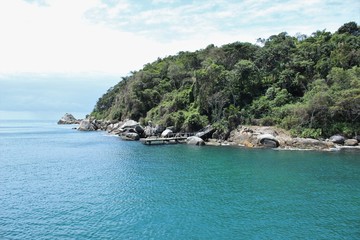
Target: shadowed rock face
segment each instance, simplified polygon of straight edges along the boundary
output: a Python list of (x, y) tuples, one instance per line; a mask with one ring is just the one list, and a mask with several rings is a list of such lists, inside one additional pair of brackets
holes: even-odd
[(204, 140), (205, 140), (212, 137), (213, 133), (217, 130), (211, 127), (212, 126), (208, 126), (201, 131), (196, 134), (196, 136), (203, 139)]
[(278, 141), (271, 139), (262, 139), (260, 142), (263, 147), (272, 148), (277, 148), (279, 145)]
[(258, 139), (261, 146), (271, 148), (276, 148), (280, 145), (278, 140), (272, 134), (268, 134), (268, 133), (266, 134), (262, 134), (258, 136)]

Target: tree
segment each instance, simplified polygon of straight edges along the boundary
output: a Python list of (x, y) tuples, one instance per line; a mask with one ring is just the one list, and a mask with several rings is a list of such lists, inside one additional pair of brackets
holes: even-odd
[(360, 27), (355, 23), (357, 22), (349, 22), (347, 23), (346, 23), (339, 28), (337, 32), (340, 34), (350, 34), (356, 36), (360, 36)]

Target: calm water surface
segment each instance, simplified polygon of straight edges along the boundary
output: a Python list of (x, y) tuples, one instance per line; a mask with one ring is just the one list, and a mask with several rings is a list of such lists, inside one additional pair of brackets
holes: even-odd
[(40, 122), (0, 121), (0, 239), (360, 239), (360, 152), (333, 152), (253, 150), (227, 147), (196, 147), (183, 145), (145, 146), (137, 142), (127, 142), (100, 132), (77, 132), (69, 126), (59, 126), (51, 122)]

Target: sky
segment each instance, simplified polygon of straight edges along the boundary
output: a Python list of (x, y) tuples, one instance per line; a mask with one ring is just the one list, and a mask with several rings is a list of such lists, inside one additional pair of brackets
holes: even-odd
[(193, 51), (204, 48), (210, 44), (218, 46), (236, 41), (255, 43), (258, 38), (265, 38), (283, 32), (293, 35), (300, 33), (309, 35), (317, 30), (325, 30), (334, 32), (345, 23), (352, 21), (360, 23), (360, 1), (348, 0), (305, 0), (301, 1), (289, 0), (195, 0), (75, 0), (0, 0), (0, 119), (19, 118), (41, 118), (54, 119), (59, 118), (66, 112), (77, 112), (81, 118), (92, 110), (98, 98), (109, 88), (131, 72), (141, 69), (145, 64), (170, 55), (174, 55), (181, 51)]

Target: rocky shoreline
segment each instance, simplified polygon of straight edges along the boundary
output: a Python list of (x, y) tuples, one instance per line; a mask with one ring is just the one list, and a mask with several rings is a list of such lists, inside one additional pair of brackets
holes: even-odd
[[(360, 150), (359, 141), (360, 143), (360, 136), (355, 136), (352, 138), (348, 139), (341, 135), (335, 135), (327, 139), (317, 139), (293, 137), (286, 130), (275, 127), (263, 126), (238, 126), (238, 128), (230, 132), (227, 138), (220, 139), (219, 134), (210, 125), (201, 131), (193, 134), (194, 136), (189, 137), (186, 142), (193, 145), (228, 146), (239, 146), (249, 148), (269, 148), (281, 150), (307, 150), (330, 151), (345, 149), (356, 149)], [(98, 130), (105, 131), (110, 134), (118, 136), (125, 140), (140, 140), (141, 138), (158, 137), (166, 138), (167, 137), (174, 137), (180, 134), (173, 132), (173, 127), (165, 127), (157, 125), (153, 126), (150, 122), (145, 128), (137, 122), (133, 120), (119, 121), (99, 120), (90, 118), (79, 120), (75, 119), (71, 114), (65, 114), (65, 116), (59, 120), (58, 124), (79, 124), (77, 130), (82, 131), (96, 131)]]

